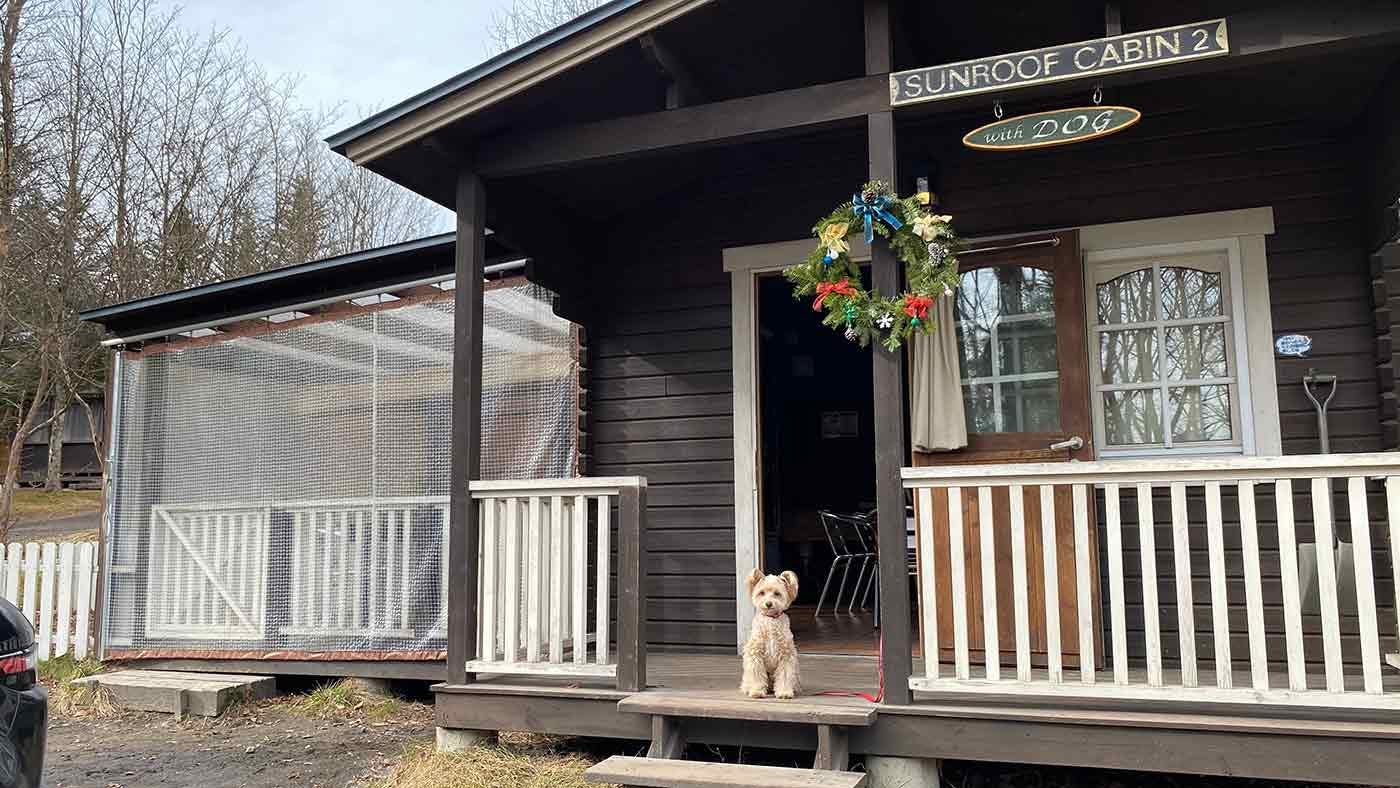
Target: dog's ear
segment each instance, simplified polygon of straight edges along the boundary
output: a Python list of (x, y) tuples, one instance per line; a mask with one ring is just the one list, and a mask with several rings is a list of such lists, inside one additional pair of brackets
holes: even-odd
[(791, 571), (784, 571), (779, 576), (788, 587), (789, 595), (789, 603), (797, 598), (799, 585), (797, 574)]
[(745, 579), (745, 585), (747, 593), (752, 594), (754, 587), (763, 580), (764, 576), (760, 569), (754, 568)]

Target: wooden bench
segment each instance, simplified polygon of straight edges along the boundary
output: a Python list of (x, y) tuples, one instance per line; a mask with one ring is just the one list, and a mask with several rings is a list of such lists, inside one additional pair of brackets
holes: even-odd
[(739, 764), (702, 762), (621, 756), (613, 756), (587, 770), (584, 778), (591, 783), (605, 783), (652, 788), (859, 788), (866, 783), (867, 775), (853, 772), (811, 770)]

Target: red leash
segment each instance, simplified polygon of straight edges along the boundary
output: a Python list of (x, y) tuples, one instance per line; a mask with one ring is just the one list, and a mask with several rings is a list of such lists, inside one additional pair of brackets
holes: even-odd
[(856, 697), (864, 699), (872, 703), (878, 704), (882, 702), (885, 691), (885, 677), (883, 669), (883, 629), (878, 644), (877, 664), (878, 668), (878, 694), (873, 696), (867, 693), (839, 690), (826, 691), (815, 693), (819, 696), (848, 697)]

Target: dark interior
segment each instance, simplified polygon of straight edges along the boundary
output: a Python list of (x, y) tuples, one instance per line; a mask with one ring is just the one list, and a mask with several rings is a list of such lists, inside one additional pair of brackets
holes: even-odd
[[(761, 497), (765, 572), (773, 573), (790, 569), (802, 579), (801, 607), (815, 606), (833, 558), (817, 512), (822, 509), (845, 513), (866, 512), (874, 508), (875, 484), (871, 351), (845, 339), (841, 333), (822, 324), (806, 300), (794, 300), (788, 281), (775, 275), (760, 280), (758, 305), (761, 456)], [(852, 570), (843, 610), (856, 582)], [(864, 633), (873, 640), (872, 627)]]

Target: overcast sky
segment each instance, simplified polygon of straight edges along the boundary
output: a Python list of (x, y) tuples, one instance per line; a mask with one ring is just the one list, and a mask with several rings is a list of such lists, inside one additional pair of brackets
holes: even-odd
[(344, 105), (340, 119), (328, 133), (360, 120), (370, 110), (380, 109), (406, 98), (488, 58), (483, 30), (493, 8), (509, 0), (258, 0), (192, 0), (182, 7), (183, 25), (202, 32), (215, 28), (226, 29), (243, 42), (252, 57), (273, 73), (301, 74), (301, 102), (312, 107)]

